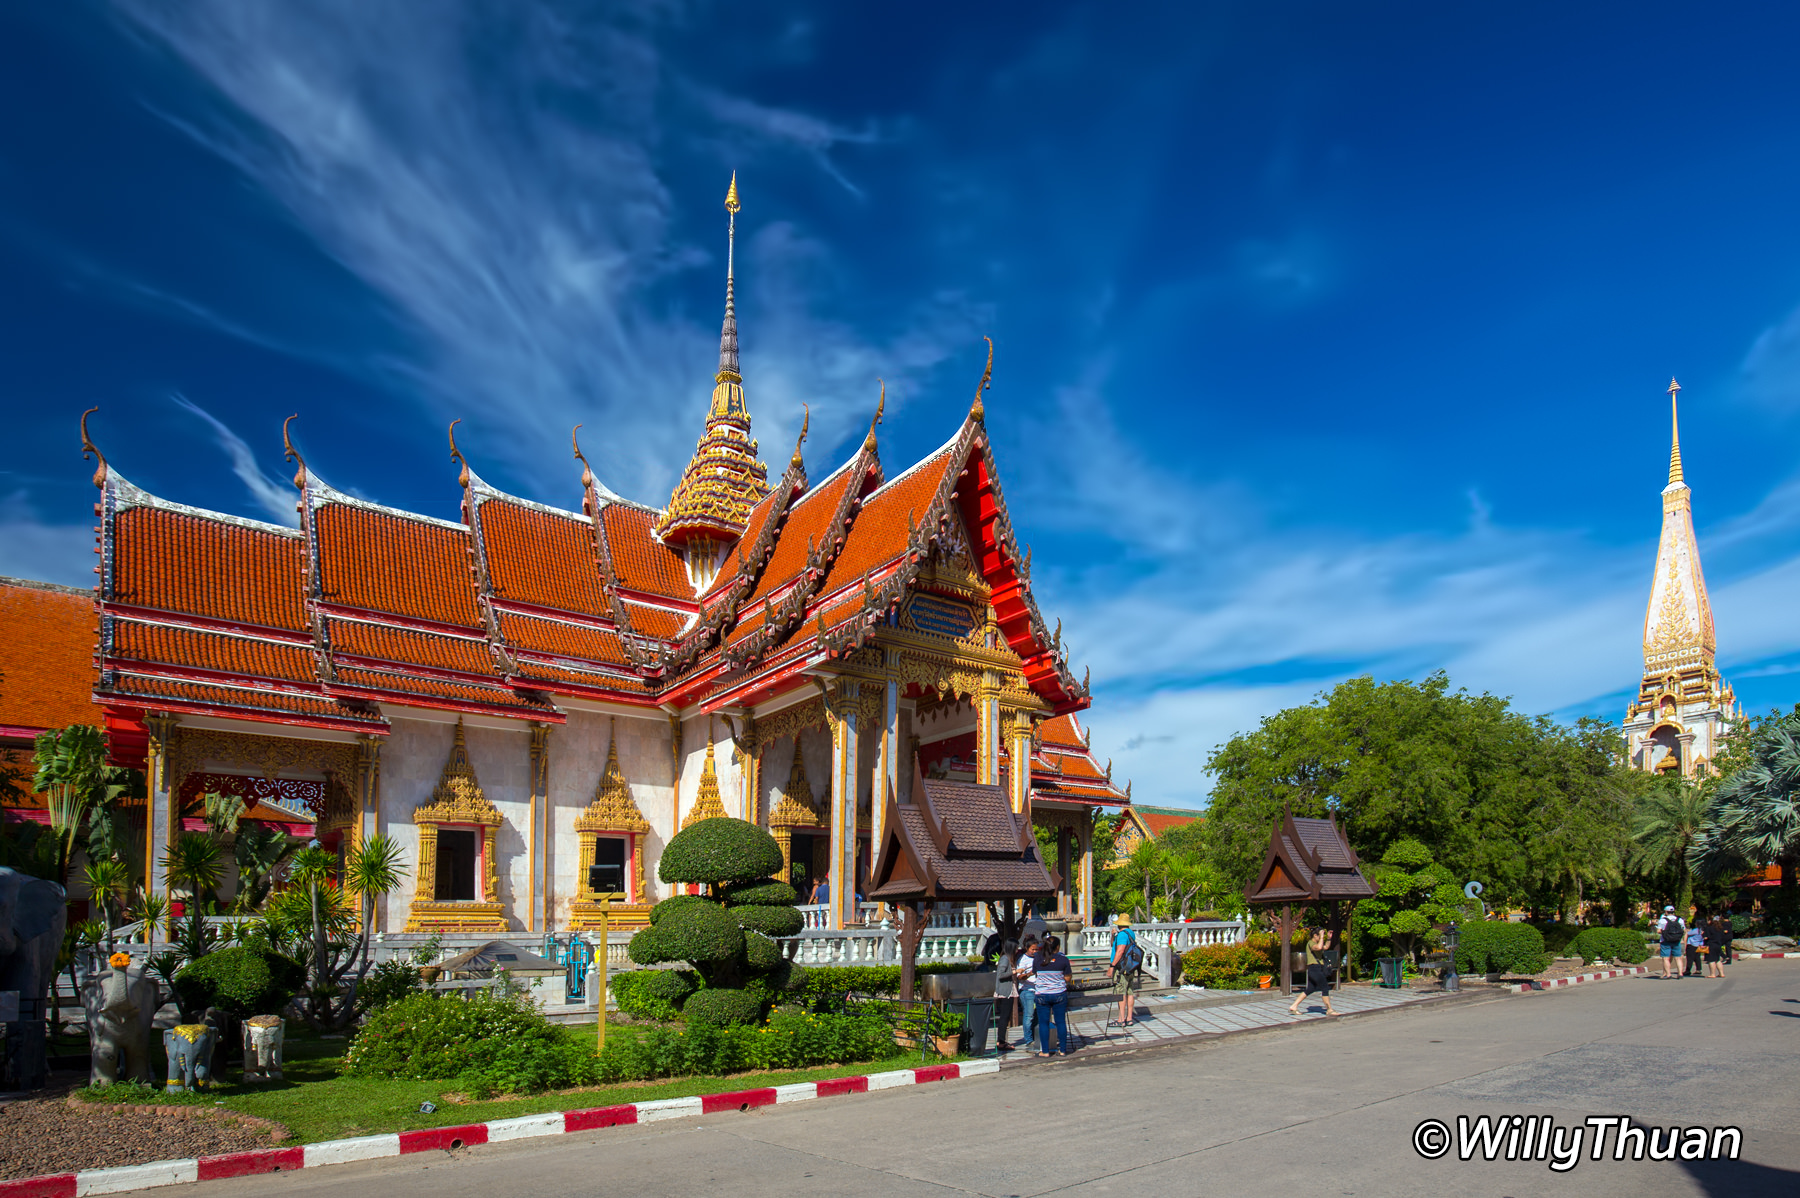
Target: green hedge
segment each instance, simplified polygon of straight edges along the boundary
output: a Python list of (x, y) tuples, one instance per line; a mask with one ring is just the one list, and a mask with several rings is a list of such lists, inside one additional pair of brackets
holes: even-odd
[(454, 1078), (511, 1044), (525, 1046), (520, 1051), (535, 1051), (531, 1045), (549, 1045), (561, 1038), (557, 1028), (537, 1011), (517, 1002), (483, 994), (470, 1001), (451, 995), (424, 993), (402, 998), (374, 1012), (349, 1045), (339, 1070), (346, 1076), (421, 1080)]
[(210, 953), (183, 967), (173, 980), (183, 1010), (202, 1011), (211, 1006), (241, 1017), (280, 1013), (305, 984), (304, 967), (286, 956), (254, 946), (237, 946)]
[[(800, 996), (807, 1000), (848, 993), (875, 995), (898, 995), (901, 971), (898, 965), (886, 966), (807, 966), (799, 991)], [(964, 962), (934, 962), (917, 965), (916, 975), (969, 972), (974, 967)]]
[(609, 988), (619, 1011), (634, 1017), (668, 1022), (678, 1018), (681, 1006), (699, 987), (698, 977), (690, 970), (662, 970), (646, 969), (619, 973), (609, 980)]
[(1590, 964), (1598, 960), (1607, 959), (1633, 964), (1642, 963), (1650, 954), (1650, 948), (1643, 933), (1631, 928), (1595, 927), (1583, 930), (1573, 939), (1569, 947), (1573, 955), (1579, 955), (1584, 962)]
[(1248, 988), (1239, 985), (1239, 979), (1273, 972), (1279, 967), (1270, 965), (1268, 957), (1263, 948), (1246, 944), (1233, 943), (1197, 946), (1181, 957), (1183, 978), (1208, 989), (1225, 989)]
[(1543, 933), (1529, 924), (1495, 920), (1470, 921), (1461, 926), (1456, 962), (1459, 971), (1472, 974), (1535, 974), (1548, 967), (1551, 959), (1545, 950)]
[(704, 989), (690, 996), (682, 1008), (682, 1015), (689, 1027), (708, 1026), (718, 1027), (756, 1024), (760, 1022), (765, 1005), (763, 993), (758, 989)]

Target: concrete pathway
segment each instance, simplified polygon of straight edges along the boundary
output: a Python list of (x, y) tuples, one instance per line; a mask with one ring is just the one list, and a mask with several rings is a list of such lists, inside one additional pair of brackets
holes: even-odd
[[(1326, 1019), (1323, 1001), (1315, 997), (1302, 1002), (1298, 1016), (1287, 1011), (1292, 998), (1279, 995), (1243, 998), (1221, 991), (1212, 997), (1226, 1001), (1198, 1006), (1206, 997), (1198, 992), (1182, 992), (1139, 1002), (1137, 1023), (1130, 1027), (1110, 1026), (1107, 1020), (1117, 1009), (1110, 1006), (1085, 1007), (1070, 1014), (1068, 1022), (1079, 1048), (1140, 1044)], [(1386, 1009), (1442, 997), (1441, 992), (1352, 987), (1335, 990), (1332, 1005), (1340, 1015)]]

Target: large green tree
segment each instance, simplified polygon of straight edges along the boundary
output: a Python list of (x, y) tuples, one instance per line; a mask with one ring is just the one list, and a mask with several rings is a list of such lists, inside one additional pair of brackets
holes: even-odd
[(1367, 676), (1348, 679), (1309, 704), (1280, 711), (1215, 750), (1207, 764), (1217, 781), (1202, 835), (1209, 859), (1238, 887), (1249, 883), (1263, 859), (1271, 828), (1287, 809), (1297, 816), (1338, 816), (1365, 860), (1378, 860), (1388, 846), (1405, 838), (1417, 840), (1458, 880), (1481, 880), (1492, 903), (1514, 905), (1554, 900), (1575, 880), (1602, 881), (1618, 874), (1631, 792), (1615, 729), (1587, 720), (1571, 728), (1515, 711), (1504, 698), (1452, 690), (1444, 673), (1420, 681), (1376, 682)]
[(1793, 920), (1796, 907), (1796, 864), (1800, 862), (1800, 709), (1791, 713), (1771, 716), (1739, 730), (1733, 737), (1729, 771), (1712, 789), (1703, 825), (1687, 847), (1687, 861), (1702, 878), (1716, 879), (1774, 862), (1781, 867), (1781, 888), (1776, 900), (1785, 920)]

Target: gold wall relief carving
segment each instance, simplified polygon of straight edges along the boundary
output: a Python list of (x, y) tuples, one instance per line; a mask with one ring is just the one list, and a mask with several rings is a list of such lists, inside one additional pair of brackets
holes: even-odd
[(680, 826), (684, 829), (704, 819), (726, 817), (717, 776), (714, 743), (709, 739), (705, 754), (695, 802), (686, 819)]
[[(810, 728), (826, 728), (827, 716), (823, 699), (815, 698), (786, 708), (754, 722), (754, 739), (749, 741), (751, 746), (762, 748), (786, 736), (797, 736), (800, 731)], [(747, 727), (746, 734), (748, 739), (751, 730)]]
[(177, 795), (188, 774), (204, 763), (254, 772), (271, 781), (282, 771), (325, 773), (354, 795), (358, 793), (362, 773), (360, 760), (366, 750), (358, 744), (239, 733), (181, 727), (173, 729), (167, 769), (167, 791)]
[[(497, 808), (485, 797), (468, 757), (463, 723), (459, 718), (450, 755), (429, 800), (414, 809), (413, 822), (418, 826), (419, 856), (415, 894), (405, 931), (510, 931), (499, 896), (496, 841), (502, 817)], [(436, 901), (437, 839), (441, 826), (474, 825), (479, 829), (482, 847), (482, 897), (474, 901)]]

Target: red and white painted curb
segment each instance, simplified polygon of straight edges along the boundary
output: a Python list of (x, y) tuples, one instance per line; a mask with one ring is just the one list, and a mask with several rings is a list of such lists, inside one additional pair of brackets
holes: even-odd
[(1600, 971), (1555, 979), (1547, 979), (1538, 984), (1524, 983), (1511, 985), (1505, 988), (1512, 993), (1532, 992), (1540, 988), (1546, 990), (1557, 987), (1569, 986), (1620, 977), (1646, 974), (1650, 972), (1648, 968), (1641, 966)]
[(688, 1116), (748, 1110), (752, 1108), (999, 1073), (999, 1061), (989, 1059), (732, 1092), (541, 1114), (477, 1124), (413, 1131), (107, 1169), (88, 1170), (0, 1182), (0, 1198), (82, 1198), (178, 1184), (232, 1178), (417, 1153), (652, 1122)]
[(1761, 959), (1800, 958), (1800, 952), (1733, 952), (1733, 959), (1744, 959), (1757, 958)]

